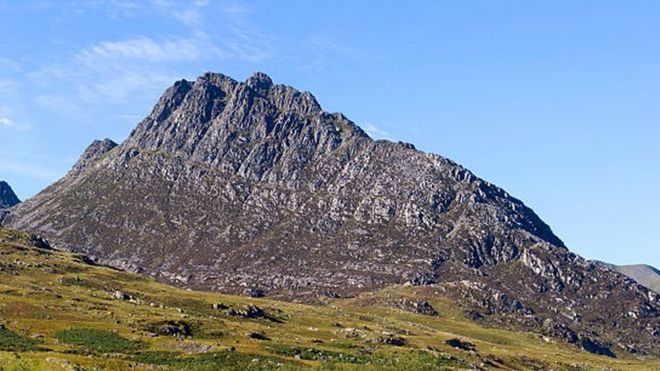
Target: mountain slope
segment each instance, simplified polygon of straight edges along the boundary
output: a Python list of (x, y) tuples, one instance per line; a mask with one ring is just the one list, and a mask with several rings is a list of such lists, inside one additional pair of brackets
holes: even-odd
[(658, 293), (660, 293), (660, 271), (659, 271), (653, 267), (646, 265), (641, 264), (637, 265), (630, 265), (618, 266), (617, 269), (620, 272), (632, 278), (641, 284), (653, 290)]
[(609, 267), (633, 279), (642, 285), (660, 294), (660, 271), (653, 267), (645, 264), (625, 265), (617, 265), (604, 263)]
[(334, 300), (320, 306), (315, 306), (183, 290), (158, 283), (153, 279), (101, 266), (92, 265), (84, 256), (51, 250), (45, 242), (26, 233), (0, 228), (0, 368), (9, 370), (42, 369), (50, 370), (97, 369), (259, 370), (312, 368), (317, 369), (377, 370), (400, 369), (413, 370), (450, 369), (625, 369), (638, 370), (660, 367), (659, 360), (614, 359), (595, 356), (533, 334), (479, 327), (456, 311), (452, 303), (437, 297), (430, 302), (440, 314), (420, 311), (421, 306), (406, 306), (420, 314), (381, 306), (382, 299), (395, 296), (408, 298), (406, 303), (416, 303), (416, 289), (398, 287), (348, 300)]
[(399, 284), (439, 286), (473, 317), (486, 323), (542, 332), (576, 344), (595, 353), (611, 355), (614, 349), (643, 353), (657, 353), (660, 305), (657, 296), (630, 280), (572, 254), (537, 215), (518, 200), (446, 158), (418, 151), (410, 144), (374, 141), (342, 114), (324, 112), (311, 94), (273, 83), (268, 76), (258, 73), (242, 83), (220, 74), (207, 73), (193, 82), (181, 80), (168, 89), (152, 111), (120, 146), (110, 141), (94, 142), (68, 174), (36, 196), (13, 208), (4, 223), (44, 234), (56, 247), (87, 254), (102, 263), (136, 272), (143, 272), (185, 287), (288, 299), (316, 300), (320, 297), (350, 296)]

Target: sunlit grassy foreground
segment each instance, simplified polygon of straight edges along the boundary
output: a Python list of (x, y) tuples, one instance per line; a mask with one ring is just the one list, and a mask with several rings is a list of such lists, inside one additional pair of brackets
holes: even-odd
[[(400, 369), (411, 370), (492, 368), (515, 369), (660, 369), (660, 360), (613, 359), (581, 352), (574, 348), (533, 334), (484, 328), (466, 319), (451, 303), (441, 298), (426, 298), (438, 312), (439, 316), (414, 314), (388, 308), (368, 306), (374, 298), (421, 295), (412, 288), (396, 287), (354, 299), (329, 301), (319, 305), (306, 305), (177, 289), (142, 276), (88, 264), (77, 255), (31, 247), (28, 234), (0, 228), (0, 370), (45, 369), (49, 370), (108, 369), (232, 369), (241, 370), (314, 368), (321, 369)], [(446, 341), (457, 338), (467, 349), (451, 346)]]

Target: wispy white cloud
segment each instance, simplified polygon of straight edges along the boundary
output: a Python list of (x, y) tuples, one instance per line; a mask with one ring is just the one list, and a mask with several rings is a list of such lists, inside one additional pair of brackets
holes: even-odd
[(1, 95), (5, 95), (6, 91), (11, 89), (15, 89), (19, 84), (17, 81), (8, 79), (0, 79), (0, 93)]
[(181, 37), (157, 39), (142, 37), (124, 40), (103, 42), (86, 49), (77, 54), (76, 58), (81, 70), (86, 76), (74, 76), (77, 81), (90, 81), (94, 83), (80, 85), (77, 93), (92, 100), (98, 97), (118, 100), (127, 98), (134, 94), (149, 92), (164, 88), (180, 77), (177, 73), (182, 63), (198, 61), (202, 59), (224, 57), (225, 53), (213, 43), (207, 35), (201, 32), (196, 32), (193, 36), (185, 38)]
[(197, 27), (204, 18), (203, 9), (211, 5), (211, 1), (197, 0), (89, 0), (73, 2), (63, 5), (53, 1), (50, 6), (64, 6), (66, 10), (78, 14), (95, 13), (102, 12), (111, 18), (115, 19), (120, 18), (133, 18), (148, 15), (155, 15), (164, 16), (175, 20), (187, 26), (193, 27)]
[(222, 21), (213, 24), (214, 32), (218, 40), (214, 52), (221, 50), (223, 58), (230, 58), (250, 62), (259, 62), (272, 57), (272, 38), (267, 34), (259, 31), (258, 27), (252, 23), (250, 16), (255, 10), (244, 3), (233, 2), (215, 3), (205, 0), (186, 1), (174, 0), (153, 0), (149, 3), (153, 11), (163, 14), (186, 26), (194, 33), (209, 35), (209, 29), (208, 14), (213, 14)]
[[(141, 35), (122, 39), (100, 41), (74, 53), (71, 59), (44, 66), (29, 75), (35, 84), (51, 85), (51, 89), (43, 89), (37, 101), (41, 105), (67, 115), (74, 115), (81, 111), (80, 107), (109, 101), (119, 103), (133, 98), (156, 94), (181, 76), (182, 71), (189, 71), (188, 65), (216, 65), (218, 60), (235, 60), (253, 63), (264, 61), (272, 56), (272, 40), (251, 23), (250, 15), (253, 9), (238, 3), (224, 3), (220, 5), (206, 1), (153, 0), (141, 2), (126, 0), (102, 1), (98, 0), (84, 9), (105, 9), (108, 13), (121, 11), (127, 16), (164, 15), (186, 26), (183, 33), (160, 36)], [(215, 14), (223, 19), (222, 23), (207, 27), (208, 14)]]
[(26, 114), (25, 105), (22, 101), (20, 91), (23, 84), (19, 81), (15, 79), (4, 79), (0, 78), (0, 129), (9, 129), (22, 131), (30, 129), (30, 125), (25, 123)]
[(240, 60), (255, 63), (261, 62), (273, 57), (272, 43), (269, 41), (269, 37), (263, 34), (237, 26), (231, 26), (232, 38), (228, 39), (226, 43), (230, 57)]
[(234, 17), (235, 19), (242, 18), (254, 12), (253, 8), (248, 7), (245, 3), (231, 3), (225, 5), (222, 9), (223, 13), (227, 16)]
[(4, 117), (0, 117), (0, 128), (10, 129), (21, 130), (25, 130), (29, 129), (29, 126), (24, 124), (20, 124), (11, 119), (11, 118), (2, 116)]
[(67, 117), (76, 119), (81, 117), (81, 111), (82, 107), (75, 102), (72, 96), (64, 97), (59, 91), (54, 93), (47, 93), (41, 94), (35, 97), (35, 101), (39, 106), (58, 113)]
[(85, 49), (78, 53), (77, 58), (87, 65), (95, 65), (98, 63), (105, 63), (117, 61), (121, 61), (125, 62), (129, 60), (143, 62), (163, 62), (193, 60), (198, 58), (203, 54), (222, 54), (221, 50), (211, 43), (207, 35), (199, 32), (198, 34), (190, 38), (171, 38), (160, 40), (156, 40), (144, 36), (135, 38), (117, 41), (105, 41)]
[[(255, 20), (259, 9), (250, 3), (228, 0), (220, 2), (201, 0), (88, 0), (77, 4), (79, 11), (148, 21), (154, 18), (177, 21), (178, 26), (169, 26), (167, 34), (135, 34), (114, 39), (99, 40), (81, 49), (58, 55), (53, 63), (47, 62), (32, 72), (25, 73), (32, 103), (36, 102), (40, 107), (76, 122), (89, 121), (105, 105), (111, 104), (124, 110), (116, 115), (139, 111), (152, 104), (155, 97), (174, 81), (183, 77), (193, 78), (196, 73), (216, 68), (219, 64), (229, 62), (243, 63), (257, 67), (267, 61), (318, 71), (334, 68), (338, 59), (357, 59), (365, 57), (360, 52), (326, 35), (302, 36), (296, 43), (283, 43), (270, 33), (264, 32)], [(378, 130), (370, 130), (374, 137), (382, 137), (388, 134)], [(0, 112), (2, 116), (15, 117), (14, 112)]]
[(337, 66), (337, 60), (363, 60), (367, 56), (362, 52), (338, 41), (328, 35), (322, 34), (312, 36), (302, 41), (298, 47), (300, 52), (305, 55), (297, 55), (296, 58), (303, 62), (302, 68), (312, 71), (324, 71)]
[[(156, 94), (177, 79), (181, 78), (180, 72), (182, 64), (201, 60), (207, 58), (224, 58), (224, 52), (214, 44), (207, 35), (200, 31), (189, 37), (166, 37), (158, 39), (143, 36), (114, 41), (104, 41), (90, 46), (74, 54), (71, 61), (45, 66), (29, 75), (35, 85), (59, 85), (51, 92), (39, 94), (37, 102), (50, 109), (55, 109), (66, 115), (74, 115), (81, 109), (78, 107), (103, 102), (120, 102), (148, 94)], [(41, 86), (46, 90), (54, 86)]]
[[(186, 27), (189, 36), (177, 36), (158, 39), (142, 36), (121, 40), (104, 41), (84, 49), (76, 57), (94, 63), (99, 59), (125, 60), (121, 58), (139, 59), (151, 62), (180, 61), (214, 58), (234, 59), (250, 62), (260, 62), (272, 57), (273, 38), (268, 34), (259, 31), (259, 27), (252, 23), (251, 16), (255, 9), (241, 2), (213, 2), (206, 0), (152, 0), (139, 2), (130, 0), (90, 0), (84, 8), (102, 9), (113, 14), (119, 12), (127, 17), (161, 15), (174, 20)], [(209, 22), (210, 13), (222, 22)]]
[(0, 65), (3, 69), (7, 69), (15, 71), (21, 71), (21, 64), (12, 59), (6, 57), (0, 56)]
[(0, 127), (14, 127), (15, 125), (15, 123), (10, 119), (6, 117), (0, 117)]
[(131, 11), (139, 8), (140, 4), (138, 1), (128, 0), (111, 0), (110, 3), (116, 7), (125, 11)]
[(189, 1), (163, 0), (154, 0), (150, 3), (156, 10), (188, 26), (198, 30), (202, 26), (204, 19), (203, 9), (209, 6), (210, 2), (201, 0)]
[(157, 70), (149, 71), (127, 67), (119, 67), (111, 69), (116, 73), (114, 76), (109, 76), (102, 72), (103, 78), (93, 84), (79, 86), (78, 90), (81, 96), (89, 100), (94, 100), (100, 97), (115, 101), (119, 101), (124, 100), (136, 94), (152, 92), (156, 90), (161, 90), (180, 77), (171, 72), (171, 74), (164, 70)]
[(224, 21), (227, 35), (223, 40), (223, 44), (229, 53), (229, 57), (244, 61), (255, 63), (261, 62), (272, 58), (274, 54), (273, 45), (275, 44), (273, 36), (267, 33), (261, 32), (258, 27), (254, 24), (251, 17), (255, 10), (243, 3), (230, 3), (223, 6), (220, 10), (221, 16)]
[(375, 125), (370, 123), (367, 123), (360, 126), (373, 138), (378, 139), (388, 139), (389, 135), (389, 133)]

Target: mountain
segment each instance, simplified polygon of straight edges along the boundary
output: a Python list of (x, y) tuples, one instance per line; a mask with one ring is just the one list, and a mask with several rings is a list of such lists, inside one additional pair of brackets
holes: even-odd
[(20, 203), (20, 201), (9, 184), (4, 181), (0, 181), (0, 223), (8, 212), (7, 209)]
[(9, 184), (4, 181), (0, 181), (0, 209), (4, 209), (9, 208), (21, 202), (20, 201), (12, 189)]
[(603, 263), (610, 268), (623, 274), (633, 279), (642, 285), (660, 294), (660, 271), (657, 269), (651, 266), (643, 264), (627, 265), (618, 265)]
[[(55, 251), (38, 238), (27, 233), (0, 228), (0, 283), (0, 370), (147, 370), (160, 369), (187, 370), (297, 370), (304, 369), (327, 370), (465, 370), (502, 369), (573, 370), (577, 369), (620, 370), (656, 369), (660, 367), (660, 359), (616, 359), (592, 355), (535, 334), (481, 327), (454, 310), (452, 303), (428, 297), (428, 302), (413, 298), (421, 287), (392, 287), (352, 299), (336, 299), (323, 306), (316, 306), (184, 290), (162, 284), (150, 278), (90, 263), (86, 256)], [(395, 296), (400, 298), (396, 308), (379, 305), (380, 299)]]
[(451, 301), (478, 323), (541, 333), (565, 340), (591, 352), (613, 356), (619, 353), (657, 354), (660, 347), (659, 296), (618, 273), (571, 253), (549, 227), (519, 200), (448, 159), (416, 150), (413, 145), (373, 139), (342, 114), (324, 112), (312, 94), (274, 83), (267, 75), (258, 72), (242, 83), (217, 73), (208, 73), (193, 81), (180, 80), (167, 90), (150, 113), (121, 145), (108, 140), (94, 142), (66, 176), (11, 210), (4, 220), (5, 225), (42, 234), (57, 248), (86, 254), (99, 263), (153, 276), (181, 287), (310, 302), (357, 295), (395, 285), (425, 286), (433, 294)]

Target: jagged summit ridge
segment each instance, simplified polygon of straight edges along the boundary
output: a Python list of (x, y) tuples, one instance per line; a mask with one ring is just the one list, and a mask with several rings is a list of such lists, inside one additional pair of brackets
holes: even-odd
[[(115, 267), (147, 273), (182, 286), (235, 293), (258, 292), (287, 299), (346, 296), (395, 284), (437, 285), (480, 318), (496, 318), (507, 325), (541, 330), (576, 343), (609, 345), (610, 339), (647, 353), (660, 333), (658, 298), (639, 285), (570, 253), (549, 226), (519, 200), (446, 158), (422, 152), (407, 144), (373, 140), (342, 114), (324, 112), (312, 94), (274, 83), (265, 74), (255, 74), (242, 83), (220, 74), (207, 73), (193, 81), (180, 80), (166, 91), (153, 110), (119, 146), (93, 144), (82, 156), (78, 170), (12, 210), (5, 222), (11, 226), (40, 232), (59, 248), (82, 252)], [(617, 312), (602, 310), (611, 307), (616, 302)], [(596, 328), (605, 338), (590, 333)], [(635, 339), (625, 330), (635, 329)]]
[(300, 162), (306, 162), (313, 156), (331, 152), (343, 143), (360, 140), (368, 140), (368, 136), (358, 127), (342, 115), (325, 113), (312, 95), (283, 85), (274, 85), (267, 75), (260, 73), (254, 74), (243, 84), (221, 74), (206, 73), (194, 82), (181, 80), (166, 91), (150, 115), (138, 125), (127, 141), (127, 145), (143, 149), (157, 149), (184, 156), (189, 160), (201, 162), (243, 175), (253, 170), (258, 178), (262, 172), (279, 160), (279, 154), (295, 151), (301, 154)]

